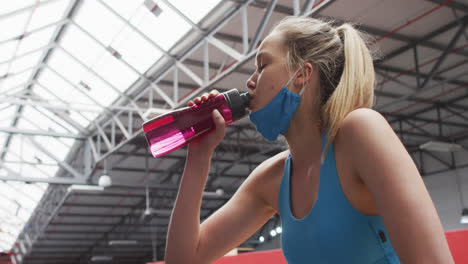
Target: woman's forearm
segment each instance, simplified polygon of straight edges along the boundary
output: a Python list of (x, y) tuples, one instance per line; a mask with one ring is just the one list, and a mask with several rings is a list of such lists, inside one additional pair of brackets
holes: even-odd
[(195, 256), (199, 240), (200, 214), (200, 210), (202, 195), (210, 167), (211, 154), (205, 153), (194, 153), (189, 151), (187, 158), (183, 175), (181, 181), (178, 194), (171, 217), (168, 233), (165, 259), (167, 264), (189, 263), (193, 263)]

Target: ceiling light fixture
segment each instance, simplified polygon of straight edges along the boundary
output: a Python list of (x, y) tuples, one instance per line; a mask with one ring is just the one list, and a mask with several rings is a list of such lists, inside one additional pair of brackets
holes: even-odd
[(91, 259), (92, 262), (107, 262), (112, 260), (114, 258), (111, 256), (92, 256)]
[(468, 208), (464, 208), (462, 211), (462, 216), (460, 220), (460, 223), (463, 224), (468, 224)]
[(102, 177), (101, 175), (98, 181), (98, 186), (105, 188), (110, 187), (112, 184), (112, 178), (111, 180), (110, 176), (106, 175), (102, 175)]
[(112, 240), (108, 242), (109, 246), (124, 246), (133, 245), (137, 245), (137, 241), (135, 240)]
[(461, 145), (453, 143), (440, 142), (436, 141), (430, 141), (420, 145), (419, 148), (423, 150), (433, 151), (442, 152), (453, 152), (461, 149), (462, 147)]
[(103, 191), (104, 189), (104, 187), (100, 186), (92, 185), (71, 185), (67, 190), (68, 192), (75, 191), (92, 191), (90, 192)]

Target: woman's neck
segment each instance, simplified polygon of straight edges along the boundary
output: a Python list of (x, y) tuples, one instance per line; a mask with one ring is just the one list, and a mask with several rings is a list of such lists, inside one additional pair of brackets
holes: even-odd
[(289, 146), (292, 157), (296, 165), (301, 167), (311, 163), (320, 162), (321, 152), (321, 145), (322, 137), (320, 129), (320, 120), (318, 115), (314, 116), (312, 110), (307, 106), (311, 103), (301, 99), (301, 103), (291, 121), (288, 132), (285, 136)]

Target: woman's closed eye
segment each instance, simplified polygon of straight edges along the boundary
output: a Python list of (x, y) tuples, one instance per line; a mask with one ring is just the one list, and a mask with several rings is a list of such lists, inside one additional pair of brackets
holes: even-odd
[(258, 72), (260, 72), (264, 69), (267, 64), (263, 64), (261, 65), (260, 65), (259, 69), (258, 67)]

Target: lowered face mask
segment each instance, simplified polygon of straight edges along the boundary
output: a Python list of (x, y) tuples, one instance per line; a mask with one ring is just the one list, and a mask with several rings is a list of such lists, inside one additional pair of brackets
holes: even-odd
[(290, 82), (295, 76), (299, 70), (299, 68), (288, 81), (282, 90), (264, 107), (255, 112), (251, 112), (249, 115), (250, 120), (255, 126), (258, 132), (269, 141), (276, 140), (280, 133), (284, 135), (287, 133), (291, 120), (299, 105), (301, 95), (304, 89), (303, 88), (299, 94), (296, 94), (288, 90), (287, 87)]

